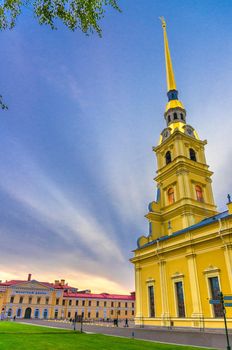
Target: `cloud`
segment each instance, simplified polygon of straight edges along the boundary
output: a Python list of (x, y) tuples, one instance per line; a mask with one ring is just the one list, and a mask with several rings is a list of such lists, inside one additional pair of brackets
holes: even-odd
[[(44, 230), (49, 232), (47, 239), (48, 247), (51, 247), (54, 234), (60, 241), (61, 246), (63, 241), (63, 252), (61, 247), (53, 254), (48, 252), (49, 249), (44, 248), (43, 258), (45, 259), (45, 266), (48, 259), (52, 264), (52, 259), (46, 257), (45, 252), (52, 256), (62, 254), (62, 261), (66, 262), (67, 266), (75, 266), (75, 260), (81, 262), (78, 270), (82, 269), (85, 270), (84, 262), (93, 269), (98, 266), (98, 275), (106, 274), (106, 268), (107, 264), (111, 263), (118, 267), (126, 262), (125, 258), (122, 254), (120, 247), (117, 242), (113, 231), (109, 232), (108, 230), (110, 226), (106, 227), (100, 223), (98, 219), (90, 209), (91, 205), (88, 206), (88, 201), (83, 199), (85, 197), (81, 190), (77, 193), (78, 198), (75, 202), (68, 197), (64, 190), (60, 187), (46, 174), (40, 168), (17, 142), (13, 142), (11, 149), (16, 146), (14, 156), (0, 171), (0, 187), (2, 192), (6, 192), (13, 201), (17, 202), (34, 221), (41, 224)], [(39, 237), (35, 236), (34, 241), (35, 246), (33, 249), (31, 241), (32, 252), (38, 248), (38, 241)], [(20, 237), (20, 233), (14, 227), (14, 233), (15, 237)], [(8, 230), (1, 225), (0, 229), (2, 232)], [(24, 253), (30, 247), (24, 247)], [(42, 238), (44, 239), (44, 235), (40, 233)], [(20, 245), (19, 240), (17, 249)], [(30, 255), (30, 259), (34, 258)]]

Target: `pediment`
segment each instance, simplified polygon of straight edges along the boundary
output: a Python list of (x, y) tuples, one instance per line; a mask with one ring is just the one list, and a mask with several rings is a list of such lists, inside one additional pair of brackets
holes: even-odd
[(31, 280), (33, 281), (19, 282), (19, 283), (12, 286), (13, 289), (33, 290), (43, 290), (47, 291), (51, 289), (50, 287), (45, 285), (42, 283), (35, 280)]

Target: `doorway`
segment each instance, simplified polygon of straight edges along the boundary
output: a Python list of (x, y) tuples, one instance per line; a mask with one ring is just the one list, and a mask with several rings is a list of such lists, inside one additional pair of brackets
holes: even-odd
[(27, 309), (26, 307), (24, 318), (26, 319), (30, 319), (31, 317), (31, 309), (29, 306)]

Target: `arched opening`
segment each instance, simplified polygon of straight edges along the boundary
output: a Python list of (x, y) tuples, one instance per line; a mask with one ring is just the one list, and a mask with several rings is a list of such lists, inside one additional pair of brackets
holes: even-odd
[(168, 193), (167, 191), (168, 196), (168, 200), (169, 204), (173, 204), (175, 201), (174, 193), (174, 189), (173, 188), (169, 188)]
[(195, 186), (197, 201), (202, 202), (204, 202), (203, 193), (202, 188), (198, 185)]
[(196, 157), (196, 153), (191, 147), (189, 150), (190, 159), (194, 161), (197, 161)]
[(184, 119), (183, 113), (180, 113), (181, 120), (185, 120)]
[(31, 317), (31, 311), (32, 311), (30, 307), (28, 307), (27, 309), (26, 307), (24, 318), (26, 319), (30, 319)]
[(57, 319), (58, 317), (58, 310), (56, 309), (54, 314), (54, 318)]
[(46, 319), (48, 318), (48, 310), (46, 309), (44, 309), (43, 314), (43, 318)]
[(168, 115), (168, 123), (170, 123), (171, 119), (170, 115)]
[(16, 316), (19, 317), (21, 317), (22, 309), (20, 307), (17, 311), (17, 312)]
[(35, 318), (39, 318), (39, 309), (35, 309), (34, 316)]
[(12, 309), (10, 307), (8, 310), (7, 316), (10, 317), (12, 316)]
[(166, 164), (169, 164), (171, 161), (171, 155), (170, 151), (167, 151), (165, 156), (166, 162)]
[(177, 120), (178, 118), (176, 111), (174, 114), (174, 120)]

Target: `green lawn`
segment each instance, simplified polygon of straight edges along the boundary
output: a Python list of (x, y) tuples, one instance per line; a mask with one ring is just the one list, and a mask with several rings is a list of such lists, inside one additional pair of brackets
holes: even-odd
[(25, 350), (29, 349), (38, 350), (84, 350), (157, 350), (196, 350), (196, 348), (184, 346), (167, 345), (133, 339), (120, 338), (116, 337), (106, 336), (99, 334), (88, 334), (59, 329), (50, 328), (9, 322), (1, 322), (0, 323), (0, 350)]

